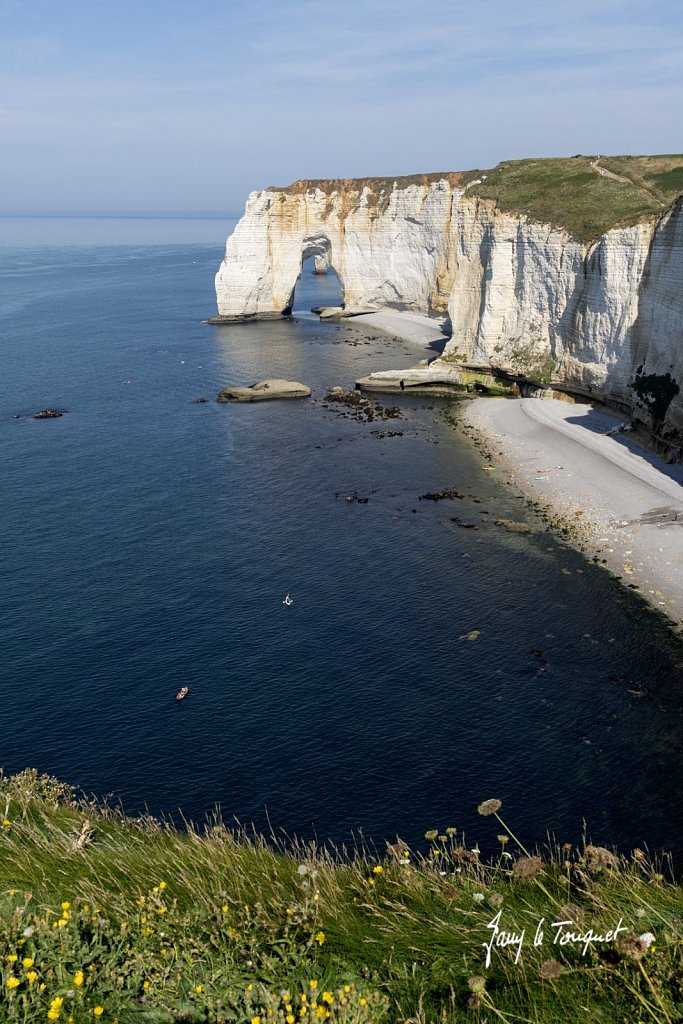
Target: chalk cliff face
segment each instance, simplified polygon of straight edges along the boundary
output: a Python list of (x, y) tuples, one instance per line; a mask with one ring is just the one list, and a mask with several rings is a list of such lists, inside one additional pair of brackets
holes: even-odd
[(450, 361), (492, 365), (538, 381), (555, 382), (619, 402), (661, 429), (683, 430), (683, 395), (675, 391), (683, 376), (683, 199), (659, 218), (607, 231), (594, 245), (583, 244), (565, 230), (499, 210), (494, 202), (466, 194), (474, 175), (446, 174), (412, 179), (296, 183), (288, 189), (251, 193), (244, 215), (227, 244), (226, 256), (216, 278), (219, 317), (229, 319), (270, 318), (289, 313), (303, 258), (313, 255), (326, 259), (339, 276), (347, 313), (388, 307), (451, 317), (452, 336), (443, 355)]
[[(490, 364), (542, 381), (554, 381), (622, 403), (647, 418), (648, 406), (631, 386), (639, 375), (661, 377), (653, 386), (666, 388), (666, 375), (679, 381), (683, 375), (683, 213), (680, 203), (659, 220), (607, 231), (594, 246), (585, 246), (561, 230), (497, 211), (491, 202), (464, 199), (458, 206), (454, 284), (448, 306), (454, 334), (445, 351), (471, 362)], [(667, 410), (668, 424), (683, 429), (683, 403), (678, 393)]]
[(244, 215), (227, 244), (226, 255), (216, 279), (219, 316), (230, 319), (271, 318), (289, 313), (303, 258), (325, 254), (340, 280), (347, 312), (391, 307), (430, 313), (445, 313), (453, 281), (451, 261), (455, 241), (452, 218), (462, 174), (440, 176), (422, 176), (401, 187), (374, 179), (363, 181), (300, 182), (288, 189), (256, 192), (249, 196)]

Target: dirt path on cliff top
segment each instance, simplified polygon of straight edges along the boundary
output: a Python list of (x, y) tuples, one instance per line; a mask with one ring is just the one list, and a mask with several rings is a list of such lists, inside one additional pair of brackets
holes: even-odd
[(628, 585), (636, 585), (643, 598), (683, 626), (683, 466), (668, 466), (658, 456), (639, 446), (629, 434), (606, 435), (621, 420), (587, 405), (534, 399), (510, 400), (481, 399), (472, 403), (464, 413), (464, 420), (484, 435), (493, 454), (492, 463), (533, 500), (552, 507), (559, 516), (582, 526), (589, 553), (604, 561)]
[(638, 185), (630, 179), (626, 177), (618, 175), (599, 165), (601, 157), (597, 157), (595, 160), (590, 162), (590, 167), (596, 171), (600, 176), (622, 183), (631, 185), (643, 191), (658, 203), (662, 207), (666, 206), (653, 192), (642, 185)]

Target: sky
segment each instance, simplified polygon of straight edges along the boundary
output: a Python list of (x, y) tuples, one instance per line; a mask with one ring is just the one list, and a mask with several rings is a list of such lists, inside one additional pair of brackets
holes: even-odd
[(305, 178), (384, 176), (490, 167), (503, 159), (581, 154), (672, 153), (683, 151), (683, 6), (679, 0), (519, 0), (314, 0), (0, 0), (0, 213), (111, 213), (240, 214), (249, 191)]

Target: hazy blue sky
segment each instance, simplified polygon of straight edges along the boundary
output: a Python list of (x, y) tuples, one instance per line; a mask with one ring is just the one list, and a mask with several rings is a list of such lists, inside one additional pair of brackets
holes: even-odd
[(350, 177), (491, 166), (501, 159), (538, 155), (677, 152), (683, 150), (683, 4), (675, 0), (571, 0), (487, 0), (261, 0), (0, 0), (0, 211), (191, 211), (240, 212), (249, 190), (305, 177)]

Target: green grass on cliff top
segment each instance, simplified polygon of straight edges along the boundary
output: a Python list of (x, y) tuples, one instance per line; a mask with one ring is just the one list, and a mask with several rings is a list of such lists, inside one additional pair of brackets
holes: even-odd
[(551, 159), (533, 159), (503, 162), (489, 172), (485, 181), (469, 190), (467, 194), (495, 200), (500, 210), (525, 214), (532, 220), (564, 228), (581, 241), (593, 242), (606, 231), (616, 226), (633, 224), (639, 220), (661, 215), (683, 192), (683, 155), (629, 156), (599, 158), (599, 166), (629, 181), (618, 181), (600, 176), (591, 165), (598, 157), (585, 156)]
[[(326, 191), (340, 190), (355, 197), (365, 186), (370, 190), (369, 201), (385, 205), (393, 188), (429, 184), (444, 178), (461, 187), (486, 174), (486, 180), (469, 188), (468, 195), (494, 200), (502, 211), (525, 214), (531, 220), (563, 228), (579, 240), (588, 243), (595, 242), (606, 230), (661, 216), (683, 193), (683, 155), (597, 157), (579, 155), (569, 158), (541, 158), (502, 162), (490, 171), (446, 172), (383, 178), (336, 180), (300, 180), (285, 188), (272, 188), (285, 194), (297, 194), (319, 187)], [(626, 180), (618, 181), (601, 176), (590, 164), (597, 160), (601, 167)]]
[[(427, 831), (419, 850), (398, 842), (384, 850), (336, 857), (317, 846), (290, 845), (286, 850), (213, 821), (203, 829), (176, 830), (151, 819), (132, 820), (77, 795), (58, 781), (29, 771), (0, 782), (0, 1019), (4, 1022), (82, 1024), (173, 1024), (296, 1024), (328, 1020), (333, 1024), (445, 1024), (449, 1022), (550, 1024), (582, 1022), (671, 1024), (683, 1018), (683, 891), (639, 850), (621, 858), (598, 846), (551, 843), (541, 852), (527, 851), (510, 830), (496, 799), (480, 804), (482, 841), (497, 851), (485, 863), (473, 841), (447, 822)], [(491, 939), (490, 922), (500, 913), (500, 928), (525, 935), (523, 946), (492, 947), (488, 966), (483, 944)], [(576, 936), (603, 936), (593, 942), (558, 943), (551, 923), (559, 921)], [(616, 940), (606, 934), (622, 925)]]

